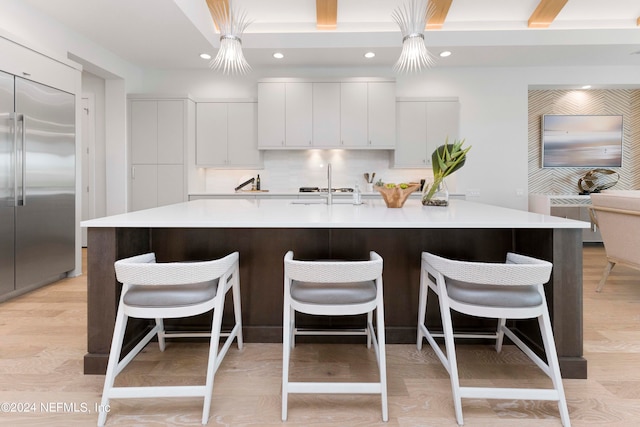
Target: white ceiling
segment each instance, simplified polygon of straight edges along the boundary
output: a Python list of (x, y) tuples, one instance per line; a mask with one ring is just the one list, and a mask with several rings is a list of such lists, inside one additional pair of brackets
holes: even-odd
[[(640, 0), (570, 0), (548, 29), (528, 29), (526, 23), (540, 0), (453, 0), (443, 29), (426, 31), (426, 42), (429, 50), (436, 54), (443, 50), (450, 50), (454, 54), (447, 59), (437, 58), (436, 66), (640, 65)], [(243, 38), (243, 48), (248, 61), (254, 67), (291, 67), (392, 66), (401, 51), (401, 38), (399, 30), (391, 17), (393, 10), (407, 0), (338, 0), (338, 24), (336, 30), (322, 31), (316, 29), (315, 0), (234, 0), (234, 8), (244, 8), (252, 21)], [(142, 67), (169, 68), (208, 68), (208, 62), (197, 57), (200, 53), (207, 52), (215, 56), (218, 38), (204, 0), (22, 0), (30, 5), (123, 58)], [(284, 52), (286, 59), (277, 61), (270, 56), (276, 51)], [(371, 50), (377, 54), (373, 60), (365, 60), (362, 55)]]

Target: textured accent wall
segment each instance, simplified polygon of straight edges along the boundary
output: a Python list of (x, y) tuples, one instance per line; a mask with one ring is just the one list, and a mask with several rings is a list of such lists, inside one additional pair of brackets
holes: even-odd
[(620, 180), (614, 189), (640, 189), (640, 90), (622, 89), (613, 90), (530, 90), (528, 94), (528, 181), (529, 193), (562, 194), (574, 194), (578, 193), (577, 180), (587, 172), (590, 168), (541, 168), (541, 117), (545, 114), (623, 115), (623, 163), (621, 168), (610, 168), (619, 172)]

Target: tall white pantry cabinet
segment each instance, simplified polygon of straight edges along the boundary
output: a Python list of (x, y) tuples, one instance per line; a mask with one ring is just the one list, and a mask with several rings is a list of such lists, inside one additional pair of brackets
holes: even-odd
[(188, 99), (141, 99), (129, 97), (130, 180), (129, 211), (133, 211), (187, 201), (186, 159), (188, 124), (188, 103), (194, 102)]

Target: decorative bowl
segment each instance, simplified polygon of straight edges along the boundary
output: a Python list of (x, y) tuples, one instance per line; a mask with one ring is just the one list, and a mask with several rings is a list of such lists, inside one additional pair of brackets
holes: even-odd
[(401, 208), (411, 193), (417, 190), (421, 184), (413, 183), (407, 185), (409, 186), (403, 189), (398, 186), (390, 188), (383, 186), (376, 186), (374, 187), (382, 196), (388, 208)]

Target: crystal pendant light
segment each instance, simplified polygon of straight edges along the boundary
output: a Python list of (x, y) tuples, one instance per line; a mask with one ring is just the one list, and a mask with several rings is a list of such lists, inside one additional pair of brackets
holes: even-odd
[(427, 0), (412, 0), (395, 9), (392, 15), (393, 18), (400, 28), (403, 38), (403, 46), (401, 54), (393, 69), (397, 72), (418, 72), (433, 65), (435, 61), (425, 46), (424, 35), (427, 20), (433, 15), (435, 9), (432, 3)]
[(216, 56), (209, 64), (212, 69), (220, 70), (225, 74), (237, 74), (244, 75), (251, 71), (251, 68), (244, 56), (242, 49), (242, 35), (247, 27), (251, 22), (244, 11), (234, 11), (233, 6), (233, 0), (229, 0), (229, 2), (221, 1), (207, 1), (211, 14), (213, 20), (220, 32), (220, 47)]

